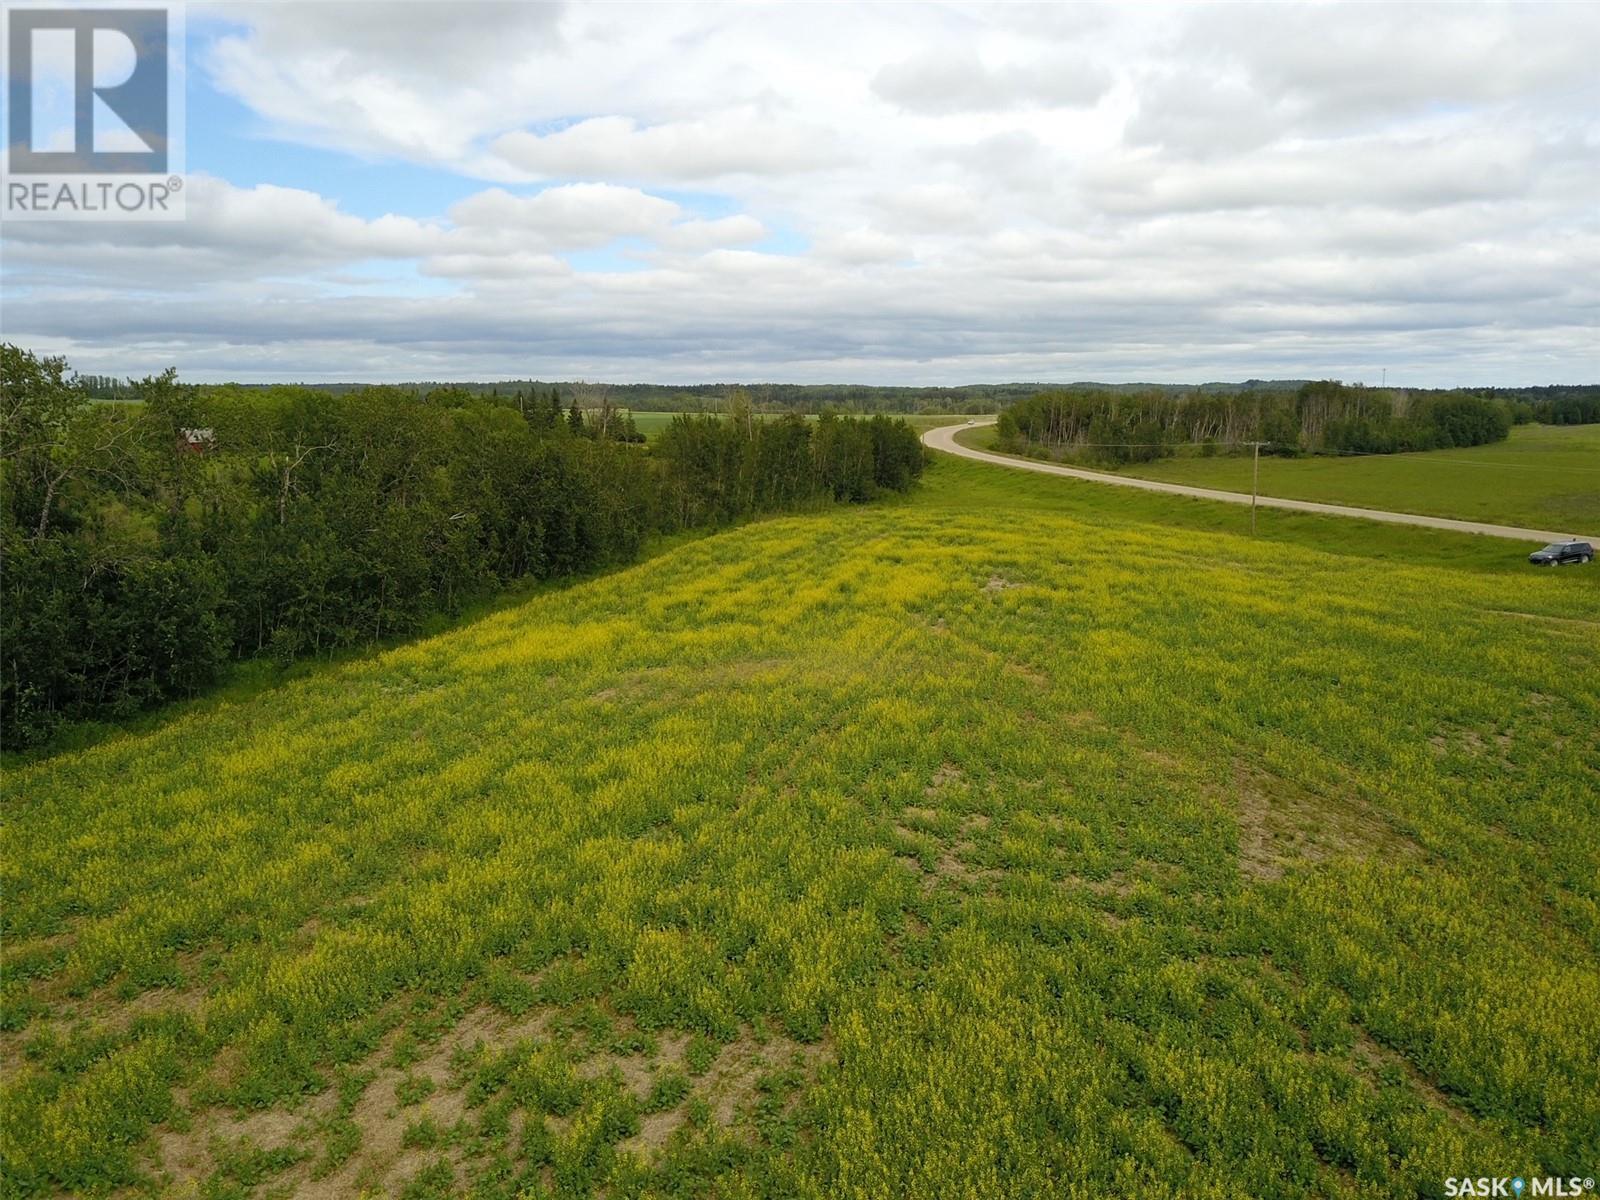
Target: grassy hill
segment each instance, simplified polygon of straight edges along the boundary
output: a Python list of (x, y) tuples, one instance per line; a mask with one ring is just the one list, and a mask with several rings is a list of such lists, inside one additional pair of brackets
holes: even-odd
[[(1580, 535), (1600, 533), (1600, 424), (1561, 426), (1526, 425), (1514, 427), (1508, 441), (1471, 448), (1361, 457), (1315, 456), (1296, 459), (1262, 457), (1260, 468), (1260, 494), (1541, 528)], [(1248, 456), (1198, 457), (1187, 455), (1119, 468), (1121, 473), (1169, 482), (1249, 493), (1253, 463)], [(980, 448), (994, 449), (994, 429), (983, 427), (961, 436), (962, 441)]]
[(198, 702), (165, 720), (6, 774), (3, 1184), (8, 1195), (111, 1191), (141, 1176), (178, 1194), (643, 1196), (1438, 1195), (1451, 1174), (1592, 1175), (1600, 1149), (1600, 595), (1591, 573), (1517, 570), (1498, 542), (1271, 512), (1250, 540), (1237, 510), (942, 460), (907, 501), (750, 524), (494, 614), (464, 628), (247, 697)]

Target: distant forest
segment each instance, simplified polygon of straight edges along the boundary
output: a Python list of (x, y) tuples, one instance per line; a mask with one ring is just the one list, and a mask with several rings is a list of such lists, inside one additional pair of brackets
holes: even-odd
[(1002, 411), (997, 430), (1000, 446), (1011, 451), (1112, 463), (1148, 461), (1174, 453), (1179, 445), (1197, 445), (1202, 453), (1241, 452), (1258, 442), (1265, 453), (1288, 456), (1310, 453), (1387, 454), (1479, 445), (1506, 439), (1514, 423), (1545, 419), (1558, 424), (1600, 420), (1600, 400), (1571, 397), (1533, 400), (1439, 391), (1417, 392), (1356, 387), (1327, 381), (1305, 383), (1292, 391), (1216, 392), (1109, 392), (1091, 389), (1061, 389), (1043, 392)]
[[(939, 387), (913, 387), (819, 384), (708, 383), (699, 385), (611, 384), (525, 379), (467, 383), (416, 382), (394, 385), (400, 391), (427, 393), (443, 391), (506, 401), (555, 391), (564, 405), (644, 412), (726, 412), (731, 397), (738, 397), (759, 412), (817, 412), (913, 414), (992, 414), (1046, 391), (1163, 397), (1275, 394), (1290, 398), (1313, 380), (1251, 380), (1193, 385), (1019, 382)], [(1369, 395), (1380, 394), (1398, 398), (1461, 395), (1504, 401), (1516, 421), (1567, 424), (1600, 422), (1600, 384), (1448, 389), (1353, 388)], [(95, 374), (76, 377), (89, 395), (101, 399), (133, 399), (133, 382)], [(308, 391), (346, 394), (370, 387), (362, 382), (297, 385)], [(282, 385), (228, 384), (228, 390), (261, 391)]]
[(735, 402), (723, 416), (676, 416), (652, 446), (643, 445), (624, 414), (604, 403), (587, 409), (549, 388), (487, 395), (459, 389), (184, 387), (171, 371), (128, 387), (125, 404), (97, 403), (61, 361), (0, 344), (0, 574), (0, 737), (8, 749), (39, 742), (64, 723), (122, 715), (208, 686), (228, 660), (265, 656), (281, 661), (409, 635), (517, 578), (558, 579), (633, 560), (650, 535), (731, 522), (753, 514), (859, 502), (909, 487), (924, 467), (922, 444), (907, 422), (885, 416), (757, 419), (747, 403)]

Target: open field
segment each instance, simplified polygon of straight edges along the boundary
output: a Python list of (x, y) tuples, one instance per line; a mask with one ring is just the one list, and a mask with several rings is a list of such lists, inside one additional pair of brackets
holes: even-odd
[[(654, 440), (677, 414), (672, 412), (633, 411), (632, 415), (636, 428), (650, 440)], [(967, 420), (964, 416), (907, 414), (888, 414), (904, 419), (914, 428), (920, 431), (938, 425), (955, 423)], [(815, 414), (807, 414), (807, 420), (815, 420)], [(761, 414), (768, 419), (775, 414)]]
[(6, 773), (3, 1184), (7, 1195), (108, 1192), (136, 1180), (182, 1195), (637, 1196), (1439, 1196), (1450, 1174), (1594, 1175), (1600, 1151), (1600, 593), (1590, 572), (1527, 572), (1479, 539), (1273, 512), (1252, 541), (1237, 510), (941, 459), (910, 499), (746, 525), (416, 643), (242, 698), (198, 702), (146, 727)]
[(971, 417), (967, 415), (925, 414), (898, 414), (915, 429), (920, 431), (939, 426), (963, 423), (969, 419), (992, 419), (987, 416), (979, 415)]
[[(1260, 493), (1266, 495), (1584, 533), (1600, 527), (1600, 425), (1553, 426), (1525, 425), (1514, 427), (1508, 441), (1473, 448), (1412, 454), (1260, 459)], [(1141, 478), (1249, 493), (1252, 467), (1249, 456), (1198, 457), (1187, 455), (1115, 469)], [(990, 426), (961, 435), (959, 441), (977, 448), (994, 450), (995, 432)]]
[(631, 413), (636, 429), (649, 440), (654, 440), (670, 423), (677, 414), (672, 412), (634, 411)]

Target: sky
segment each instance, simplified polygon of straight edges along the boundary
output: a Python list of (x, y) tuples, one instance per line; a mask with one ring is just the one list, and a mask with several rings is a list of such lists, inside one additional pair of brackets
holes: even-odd
[(680, 383), (742, 380), (933, 385), (1004, 381), (1199, 381), (1310, 377), (1429, 386), (1600, 382), (1600, 5), (975, 5), (394, 3), (191, 3), (187, 9), (187, 220), (169, 223), (10, 223), (0, 233), (3, 337), (92, 373), (139, 376), (173, 366), (189, 381), (575, 379)]

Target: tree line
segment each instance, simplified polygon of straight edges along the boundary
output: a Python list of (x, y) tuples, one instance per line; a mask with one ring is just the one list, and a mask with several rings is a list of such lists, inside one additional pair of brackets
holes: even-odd
[(923, 469), (920, 441), (904, 420), (846, 418), (753, 420), (746, 405), (723, 417), (679, 417), (654, 447), (643, 445), (626, 414), (608, 406), (587, 410), (551, 389), (478, 396), (461, 389), (364, 388), (340, 394), (310, 389), (182, 386), (172, 371), (130, 385), (136, 404), (97, 403), (61, 361), (5, 344), (0, 347), (0, 552), (4, 573), (0, 636), (0, 735), (8, 749), (39, 742), (64, 723), (119, 716), (206, 688), (229, 660), (268, 656), (281, 661), (407, 635), (516, 579), (570, 576), (634, 559), (649, 536), (768, 512), (864, 501), (911, 485)]
[(1177, 445), (1196, 444), (1204, 454), (1237, 450), (1258, 441), (1268, 453), (1290, 456), (1306, 453), (1390, 453), (1478, 445), (1505, 439), (1514, 423), (1530, 415), (1510, 402), (1455, 392), (1412, 393), (1344, 385), (1333, 381), (1311, 381), (1289, 392), (1255, 388), (1232, 393), (1207, 390), (1127, 392), (1085, 388), (1044, 391), (1001, 412), (996, 429), (1001, 446), (1014, 451), (1038, 449), (1114, 464), (1147, 461), (1173, 453)]
[(1474, 389), (1472, 394), (1505, 402), (1511, 406), (1514, 418), (1520, 423), (1531, 421), (1554, 425), (1600, 423), (1600, 385), (1548, 385), (1539, 387)]
[[(595, 408), (603, 400), (622, 408), (642, 412), (722, 413), (730, 393), (747, 395), (755, 411), (766, 413), (796, 412), (806, 414), (827, 410), (855, 414), (972, 414), (997, 412), (1001, 407), (1040, 391), (1041, 383), (1007, 383), (930, 387), (841, 384), (727, 383), (672, 385), (641, 383), (611, 384), (516, 379), (445, 384), (426, 381), (409, 382), (399, 386), (425, 392), (444, 387), (486, 397), (555, 392), (566, 401), (576, 399), (583, 408)], [(343, 394), (362, 389), (366, 384), (336, 382), (304, 385), (316, 390)], [(230, 385), (243, 388), (268, 388), (278, 385)]]
[[(1212, 396), (1242, 397), (1257, 393), (1275, 394), (1280, 401), (1291, 400), (1299, 389), (1319, 381), (1288, 379), (1193, 384), (1012, 382), (935, 387), (838, 384), (787, 384), (769, 383), (684, 385), (549, 382), (526, 379), (448, 384), (414, 382), (401, 385), (410, 390), (427, 392), (443, 388), (491, 398), (557, 394), (565, 405), (573, 400), (589, 411), (608, 406), (639, 412), (723, 412), (729, 393), (742, 392), (759, 413), (835, 411), (868, 414), (992, 414), (1044, 392), (1064, 391), (1128, 397), (1159, 396), (1176, 399)], [(1405, 402), (1461, 393), (1505, 402), (1516, 422), (1567, 424), (1600, 421), (1600, 385), (1551, 385), (1534, 387), (1391, 390)], [(317, 390), (342, 394), (363, 389), (358, 382), (305, 385)], [(110, 387), (115, 381), (102, 378), (105, 397), (122, 394)], [(231, 385), (264, 388), (277, 385)]]

